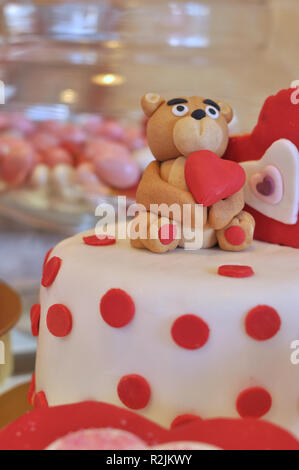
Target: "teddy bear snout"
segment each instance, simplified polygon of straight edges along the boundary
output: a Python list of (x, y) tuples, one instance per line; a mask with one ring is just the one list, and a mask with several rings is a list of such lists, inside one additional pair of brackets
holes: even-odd
[(192, 117), (197, 120), (201, 120), (202, 118), (206, 117), (206, 112), (204, 110), (200, 109), (196, 109), (196, 110), (192, 112), (191, 117)]

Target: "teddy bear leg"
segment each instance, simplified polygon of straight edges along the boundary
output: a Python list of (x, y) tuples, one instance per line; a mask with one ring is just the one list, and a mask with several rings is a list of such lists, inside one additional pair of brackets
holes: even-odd
[[(178, 246), (180, 239), (178, 238), (179, 234), (179, 228), (176, 222), (165, 217), (158, 216), (148, 212), (143, 214), (140, 221), (140, 215), (136, 216), (135, 221), (138, 217), (138, 237), (131, 238), (131, 245), (136, 248), (145, 248), (156, 253), (164, 253), (173, 250)], [(143, 228), (145, 228), (145, 234), (140, 229), (142, 223), (146, 224)], [(136, 232), (136, 226), (135, 228), (135, 234)]]
[(237, 215), (232, 220), (227, 226), (220, 230), (216, 231), (217, 240), (219, 245), (221, 249), (228, 251), (240, 251), (244, 250), (250, 246), (253, 240), (253, 236), (254, 232), (255, 224), (254, 218), (248, 213), (246, 211), (242, 211)]

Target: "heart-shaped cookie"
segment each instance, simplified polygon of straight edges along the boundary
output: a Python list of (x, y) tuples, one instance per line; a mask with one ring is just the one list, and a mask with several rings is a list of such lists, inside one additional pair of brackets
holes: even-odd
[(246, 172), (247, 178), (245, 188), (245, 200), (248, 205), (253, 208), (272, 219), (288, 224), (293, 224), (297, 223), (299, 199), (299, 153), (297, 147), (290, 141), (286, 139), (281, 139), (274, 142), (267, 150), (261, 159), (240, 163)]
[(185, 177), (186, 183), (192, 195), (197, 203), (207, 207), (212, 205), (222, 199), (227, 198), (240, 190), (244, 186), (246, 178), (245, 173), (241, 166), (235, 162), (222, 159), (212, 152), (207, 150), (203, 150), (194, 152), (188, 156), (185, 166)]

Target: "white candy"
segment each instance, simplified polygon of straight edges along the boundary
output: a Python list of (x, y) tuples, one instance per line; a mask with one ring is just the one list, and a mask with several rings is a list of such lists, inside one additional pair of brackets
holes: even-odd
[(51, 174), (53, 182), (60, 186), (68, 185), (73, 181), (74, 175), (74, 170), (72, 166), (67, 164), (57, 164), (53, 169)]
[(36, 165), (32, 172), (31, 177), (31, 184), (35, 187), (43, 187), (47, 185), (49, 180), (49, 169), (47, 165), (43, 164), (40, 164)]

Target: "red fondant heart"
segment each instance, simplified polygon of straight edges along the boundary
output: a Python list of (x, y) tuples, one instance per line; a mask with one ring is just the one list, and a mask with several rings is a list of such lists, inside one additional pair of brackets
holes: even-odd
[(188, 187), (196, 202), (208, 207), (214, 204), (220, 200), (228, 197), (236, 193), (244, 186), (246, 178), (245, 172), (242, 167), (235, 162), (221, 159), (211, 151), (203, 150), (192, 153), (188, 157), (185, 166), (185, 179)]
[(24, 415), (0, 431), (0, 450), (43, 450), (56, 440), (69, 433), (84, 429), (114, 428), (131, 432), (140, 438), (150, 447), (169, 442), (192, 441), (214, 445), (223, 449), (260, 450), (270, 449), (277, 450), (282, 449), (299, 450), (299, 441), (289, 433), (281, 428), (262, 420), (254, 419), (233, 419), (223, 418), (207, 420), (198, 420), (178, 426), (171, 430), (165, 429), (136, 413), (116, 406), (98, 402), (84, 402), (76, 404), (36, 409)]
[[(231, 137), (224, 158), (240, 162), (261, 159), (269, 147), (276, 141), (280, 139), (287, 139), (293, 142), (299, 149), (299, 134), (298, 130), (299, 114), (299, 106), (293, 104), (292, 97), (298, 96), (298, 88), (291, 88), (279, 91), (276, 95), (269, 96), (263, 105), (256, 125), (251, 133), (242, 135), (238, 135)], [(246, 206), (246, 210), (252, 214), (256, 221), (254, 238), (262, 241), (299, 248), (299, 216), (297, 223), (291, 225), (272, 219), (252, 208)]]

